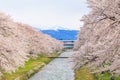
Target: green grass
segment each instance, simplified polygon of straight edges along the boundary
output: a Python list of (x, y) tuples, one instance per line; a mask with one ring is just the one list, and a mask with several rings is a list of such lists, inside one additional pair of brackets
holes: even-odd
[[(111, 74), (107, 72), (103, 73), (105, 74), (94, 74), (95, 78), (95, 80), (110, 80), (111, 76)], [(116, 76), (115, 74), (114, 79), (116, 80), (120, 80), (120, 76)]]
[[(112, 75), (110, 73), (106, 72), (103, 74), (99, 74), (101, 73), (94, 74), (90, 73), (90, 71), (85, 67), (83, 67), (75, 71), (75, 80), (110, 80), (110, 79)], [(120, 76), (118, 76), (114, 74), (114, 79), (116, 80), (120, 80)]]
[[(13, 73), (12, 74), (8, 73), (4, 73), (3, 80), (13, 80), (22, 75), (30, 71), (31, 69), (32, 71), (35, 67), (40, 66), (42, 67), (40, 67), (41, 69), (44, 65), (49, 63), (53, 58), (52, 59), (48, 58), (48, 56), (44, 54), (40, 54), (42, 55), (38, 55), (40, 56), (36, 58), (35, 59), (31, 58), (27, 61), (26, 62), (24, 66), (25, 67), (18, 67), (20, 68)], [(59, 55), (59, 53), (56, 53), (52, 54), (53, 57), (55, 57)], [(20, 80), (24, 80), (26, 79), (22, 79)], [(36, 70), (36, 72), (37, 72), (37, 71)]]
[(75, 71), (75, 80), (95, 80), (94, 77), (86, 67), (83, 67)]

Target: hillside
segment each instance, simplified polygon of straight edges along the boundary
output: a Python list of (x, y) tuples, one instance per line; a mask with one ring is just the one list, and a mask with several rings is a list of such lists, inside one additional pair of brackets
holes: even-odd
[(108, 71), (112, 73), (115, 73), (120, 75), (120, 1), (118, 0), (87, 0), (89, 7), (90, 9), (91, 7), (91, 12), (87, 15), (84, 16), (82, 20), (84, 22), (84, 26), (82, 27), (80, 32), (75, 46), (75, 50), (79, 51), (74, 55), (74, 59), (76, 63), (76, 67), (78, 68), (86, 65), (87, 67), (92, 69), (92, 72), (97, 72)]
[(31, 26), (25, 24), (14, 22), (9, 16), (4, 14), (5, 13), (0, 13), (0, 75), (1, 77), (2, 73), (7, 72), (14, 72), (19, 66), (23, 66), (25, 62), (26, 61), (31, 57), (35, 57), (42, 53), (44, 53), (50, 55), (54, 52), (59, 50), (62, 49), (63, 45), (62, 42), (57, 41), (56, 39), (52, 38), (49, 36), (40, 32), (35, 31)]
[(78, 31), (76, 30), (63, 30), (59, 29), (57, 30), (41, 30), (41, 32), (44, 32), (42, 33), (47, 34), (54, 38), (58, 40), (76, 40), (77, 38)]

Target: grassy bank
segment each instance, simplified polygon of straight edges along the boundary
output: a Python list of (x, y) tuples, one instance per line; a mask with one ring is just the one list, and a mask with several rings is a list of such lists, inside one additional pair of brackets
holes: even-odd
[[(25, 80), (31, 76), (35, 73), (39, 71), (43, 66), (47, 64), (52, 60), (54, 59), (52, 58), (48, 58), (48, 56), (44, 54), (40, 54), (42, 55), (38, 55), (40, 56), (36, 58), (35, 59), (31, 58), (27, 61), (26, 62), (24, 66), (25, 67), (19, 67), (18, 71), (17, 69), (16, 72), (12, 73), (13, 74), (8, 73), (4, 73), (3, 79), (1, 80), (14, 80), (19, 77), (22, 76), (20, 79), (21, 80)], [(61, 53), (58, 52), (53, 54), (52, 53), (52, 57), (55, 57), (59, 55)], [(31, 73), (28, 73), (29, 72)]]
[[(94, 74), (90, 73), (90, 72), (87, 68), (83, 67), (75, 71), (75, 80), (110, 80), (110, 79), (112, 75), (110, 73), (106, 72), (102, 74), (100, 73)], [(114, 75), (114, 80), (120, 80), (120, 76)]]
[(83, 67), (75, 71), (75, 80), (95, 80), (93, 75), (91, 74), (89, 70), (86, 69), (86, 67)]
[[(95, 78), (95, 80), (112, 80), (110, 79), (112, 75), (110, 73), (106, 72), (103, 74), (94, 74)], [(120, 80), (120, 76), (114, 75), (113, 78), (114, 76), (114, 80)]]

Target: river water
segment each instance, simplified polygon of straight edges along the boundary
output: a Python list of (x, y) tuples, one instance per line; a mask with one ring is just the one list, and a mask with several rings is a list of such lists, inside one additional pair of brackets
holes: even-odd
[(74, 65), (74, 64), (70, 58), (61, 58), (62, 57), (71, 57), (69, 56), (73, 55), (74, 52), (70, 51), (65, 51), (67, 52), (64, 52), (59, 56), (60, 58), (57, 58), (55, 59), (47, 65), (41, 70), (29, 79), (30, 80), (74, 80), (74, 70), (72, 69)]

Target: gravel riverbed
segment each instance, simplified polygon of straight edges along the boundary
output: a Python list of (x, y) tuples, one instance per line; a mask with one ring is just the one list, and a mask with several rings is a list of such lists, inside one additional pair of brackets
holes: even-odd
[[(74, 80), (74, 72), (73, 68), (74, 64), (70, 58), (69, 57), (75, 53), (72, 51), (67, 51), (65, 52), (64, 52), (59, 56), (60, 58), (57, 58), (55, 59), (47, 65), (41, 70), (29, 79), (30, 80)], [(66, 57), (64, 58), (61, 57)]]

